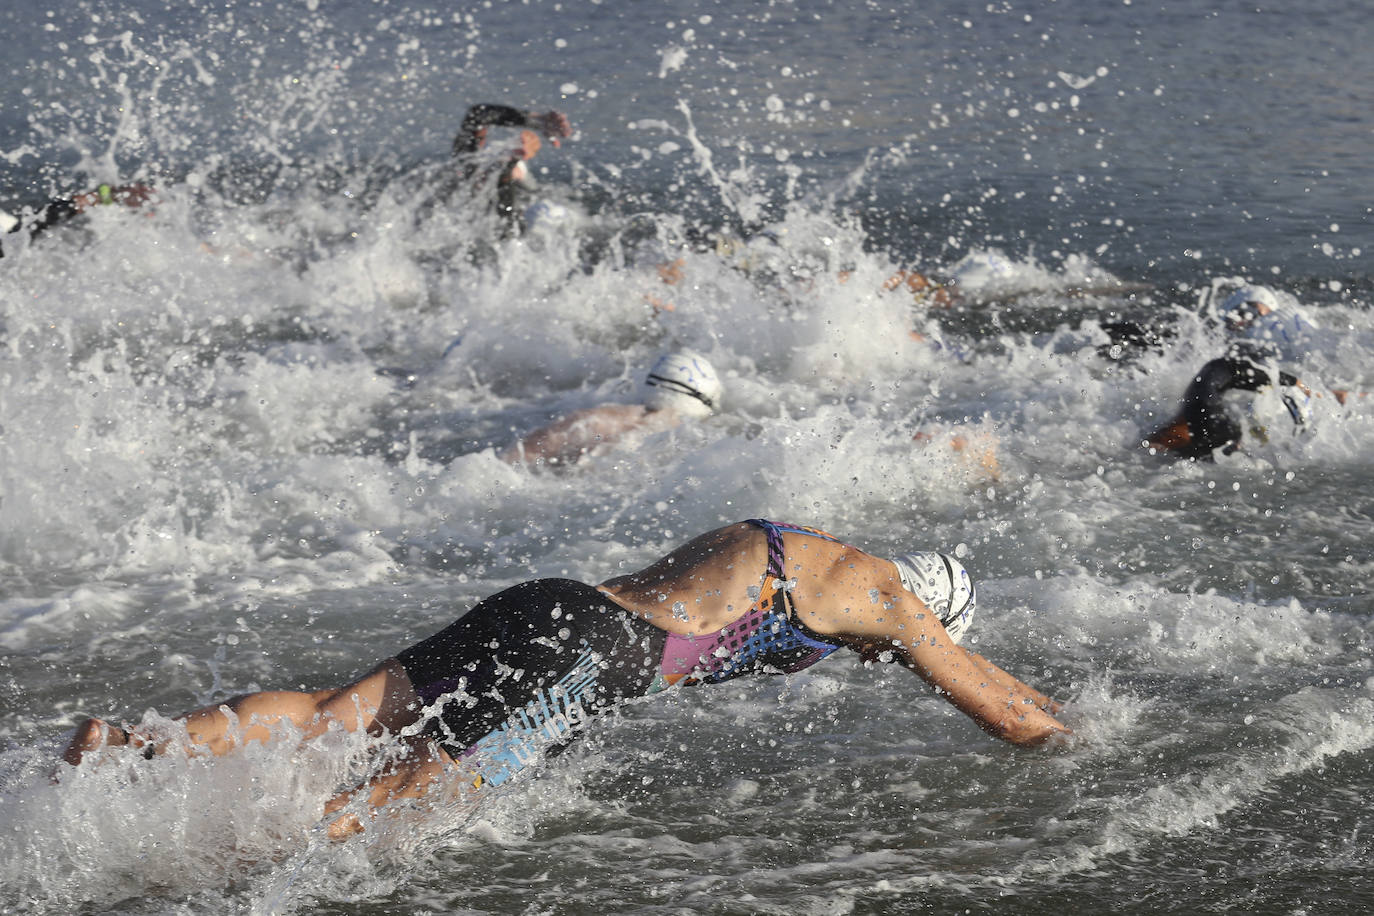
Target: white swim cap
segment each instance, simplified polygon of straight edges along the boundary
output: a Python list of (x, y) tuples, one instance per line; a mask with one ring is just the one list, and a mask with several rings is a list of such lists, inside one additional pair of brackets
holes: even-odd
[(1259, 303), (1271, 310), (1277, 310), (1280, 306), (1277, 296), (1272, 290), (1264, 286), (1254, 285), (1252, 286), (1244, 286), (1236, 290), (1223, 302), (1222, 311), (1227, 312), (1245, 306), (1250, 303)]
[(19, 224), (19, 220), (7, 212), (0, 209), (0, 232), (9, 232), (15, 229)]
[(710, 415), (719, 405), (722, 389), (720, 381), (714, 369), (704, 357), (694, 351), (683, 350), (672, 352), (660, 357), (650, 370), (646, 378), (645, 405), (653, 409), (672, 408), (691, 417), (704, 417)]
[(936, 552), (918, 552), (891, 558), (898, 571), (903, 587), (914, 594), (939, 617), (950, 637), (955, 643), (959, 643), (971, 623), (976, 603), (976, 590), (966, 569), (954, 557)]

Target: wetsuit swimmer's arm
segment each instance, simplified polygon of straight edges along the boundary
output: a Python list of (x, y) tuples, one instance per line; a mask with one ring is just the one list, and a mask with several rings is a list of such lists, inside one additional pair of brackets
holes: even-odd
[(486, 128), (493, 126), (504, 127), (528, 127), (539, 128), (557, 147), (559, 139), (571, 136), (571, 125), (566, 115), (554, 110), (542, 113), (523, 111), (506, 105), (482, 103), (468, 109), (453, 144), (453, 155), (461, 155), (474, 152), (481, 148), (485, 139)]
[[(1224, 387), (1250, 391), (1257, 391), (1272, 384), (1268, 373), (1248, 361), (1230, 358), (1227, 362), (1232, 373), (1229, 384)], [(1280, 370), (1278, 374), (1278, 385), (1285, 387), (1296, 387), (1309, 397), (1314, 393), (1301, 379), (1289, 372)]]
[(1269, 374), (1248, 361), (1234, 359), (1228, 361), (1228, 367), (1231, 371), (1230, 384), (1223, 387), (1247, 391), (1257, 391), (1272, 384)]
[(527, 127), (528, 113), (515, 108), (498, 104), (480, 103), (472, 106), (467, 110), (453, 144), (454, 156), (474, 152), (480, 148), (485, 140), (486, 128), (492, 126)]

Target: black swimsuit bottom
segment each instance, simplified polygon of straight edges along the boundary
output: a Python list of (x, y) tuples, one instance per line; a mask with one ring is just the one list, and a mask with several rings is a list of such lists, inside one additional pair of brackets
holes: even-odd
[(542, 579), (519, 584), (485, 599), (445, 629), (396, 656), (425, 704), (440, 704), (430, 734), (454, 758), (476, 755), (484, 783), (498, 784), (553, 746), (568, 742), (587, 720), (622, 701), (649, 693), (657, 678), (666, 634), (615, 603), (592, 586), (569, 579)]

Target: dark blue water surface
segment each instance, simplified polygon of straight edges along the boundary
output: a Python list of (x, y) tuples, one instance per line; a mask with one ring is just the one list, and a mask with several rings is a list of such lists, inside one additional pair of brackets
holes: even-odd
[[(647, 167), (631, 147), (656, 147), (661, 130), (629, 128), (650, 120), (684, 129), (679, 105), (689, 105), (697, 131), (724, 161), (746, 163), (757, 182), (779, 189), (784, 171), (798, 169), (802, 187), (821, 193), (866, 161), (876, 160), (853, 200), (879, 242), (901, 252), (957, 256), (973, 245), (995, 243), (1013, 250), (1088, 252), (1129, 275), (1177, 279), (1199, 268), (1286, 274), (1295, 282), (1361, 272), (1359, 254), (1371, 248), (1371, 214), (1362, 197), (1374, 72), (1364, 48), (1370, 25), (1361, 4), (1332, 0), (1301, 5), (1114, 3), (1091, 7), (1053, 2), (901, 5), (798, 2), (759, 7), (703, 3), (501, 4), (473, 13), (383, 3), (185, 5), (80, 3), (50, 14), (16, 7), (3, 11), (6, 79), (0, 102), (6, 196), (21, 202), (109, 177), (155, 179), (198, 171), (236, 171), (269, 185), (297, 169), (308, 173), (441, 156), (465, 105), (478, 98), (563, 106), (582, 130), (572, 158), (596, 176), (620, 169), (610, 191), (662, 207), (674, 178), (691, 185), (689, 150)], [(720, 198), (698, 187), (687, 198), (705, 214), (722, 215)]]

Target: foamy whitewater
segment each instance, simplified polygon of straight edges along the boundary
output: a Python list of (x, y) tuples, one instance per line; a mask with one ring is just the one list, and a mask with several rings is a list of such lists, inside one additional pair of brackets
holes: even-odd
[[(61, 10), (0, 9), (0, 208), (17, 215), (103, 182), (155, 185), (154, 207), (102, 207), (39, 236), (0, 235), (0, 912), (37, 913), (461, 913), (1352, 912), (1374, 906), (1374, 698), (1371, 536), (1374, 361), (1368, 161), (1374, 83), (1364, 2), (1320, 0), (1297, 9), (1136, 1), (1092, 6), (1032, 0), (976, 4), (505, 2), (459, 8), (364, 0), (232, 4), (78, 1)], [(1065, 702), (1070, 744), (1026, 751), (995, 742), (906, 671), (841, 654), (801, 674), (667, 694), (597, 723), (578, 746), (481, 800), (401, 809), (344, 844), (325, 839), (320, 806), (372, 765), (363, 741), (334, 733), (303, 749), (288, 739), (218, 760), (119, 755), (102, 767), (55, 764), (76, 723), (89, 714), (164, 729), (178, 712), (255, 689), (335, 686), (446, 624), (483, 596), (537, 575), (598, 580), (641, 565), (703, 530), (756, 515), (824, 528), (878, 554), (935, 547), (956, 552), (980, 584), (974, 648)], [(1246, 450), (1206, 463), (1168, 462), (1138, 447), (1143, 434), (1172, 415), (1192, 374), (1227, 344), (1216, 311), (1230, 289), (1261, 282), (1317, 322), (1290, 362), (1318, 394), (1301, 429), (1260, 399)], [(531, 163), (554, 216), (509, 239), (483, 208), (433, 202), (464, 109), (479, 101), (566, 111), (577, 133)], [(711, 418), (599, 449), (569, 468), (522, 467), (496, 457), (520, 435), (576, 408), (636, 400), (645, 369), (676, 346), (704, 352), (725, 382), (723, 410)], [(920, 270), (953, 292), (952, 308), (884, 284), (899, 269)], [(997, 452), (998, 476), (945, 446), (954, 435)], [(1162, 333), (1142, 349), (1108, 331), (1126, 320)]]

